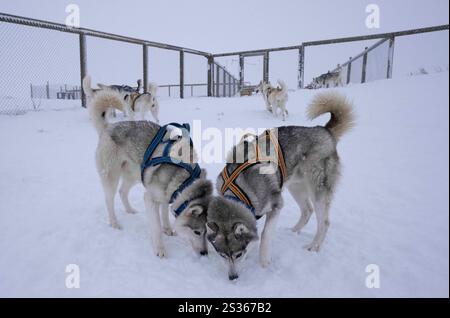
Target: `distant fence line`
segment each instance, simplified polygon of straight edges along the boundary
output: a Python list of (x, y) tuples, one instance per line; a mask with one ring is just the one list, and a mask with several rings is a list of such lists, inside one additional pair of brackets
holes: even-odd
[[(360, 82), (364, 82), (368, 80), (367, 65), (371, 63), (371, 54), (382, 51), (376, 49), (389, 42), (388, 52), (386, 59), (386, 68), (383, 72), (386, 78), (391, 78), (393, 66), (395, 38), (399, 37), (431, 32), (449, 31), (449, 24), (445, 25), (395, 32), (307, 42), (293, 46), (213, 54), (208, 52), (173, 45), (150, 41), (88, 29), (69, 27), (63, 24), (0, 13), (0, 22), (56, 31), (77, 35), (78, 37), (80, 85), (72, 87), (56, 88), (52, 92), (61, 98), (81, 98), (83, 107), (86, 105), (86, 97), (80, 88), (82, 80), (88, 72), (87, 66), (88, 54), (88, 48), (86, 42), (87, 37), (92, 37), (127, 43), (140, 46), (142, 51), (142, 75), (145, 91), (149, 82), (149, 47), (175, 51), (179, 53), (179, 83), (173, 84), (161, 85), (161, 88), (167, 88), (168, 95), (172, 95), (174, 89), (179, 90), (179, 98), (185, 98), (185, 88), (190, 89), (190, 93), (194, 96), (194, 89), (198, 87), (206, 88), (206, 96), (227, 97), (233, 96), (246, 87), (245, 72), (245, 58), (259, 56), (263, 57), (263, 73), (262, 80), (268, 81), (270, 69), (270, 53), (275, 52), (294, 50), (298, 53), (297, 74), (297, 85), (299, 89), (305, 87), (304, 77), (306, 60), (305, 59), (305, 51), (308, 47), (379, 39), (379, 42), (362, 53), (339, 66), (339, 73), (346, 72), (345, 84), (351, 82), (357, 82), (353, 78), (353, 73)], [(207, 65), (206, 83), (185, 83), (185, 53), (205, 57)], [(217, 62), (218, 57), (239, 56), (239, 74), (235, 75)], [(41, 93), (36, 90), (32, 96), (48, 96), (47, 91)], [(5, 41), (15, 39), (9, 35)], [(2, 43), (3, 46), (9, 43)]]

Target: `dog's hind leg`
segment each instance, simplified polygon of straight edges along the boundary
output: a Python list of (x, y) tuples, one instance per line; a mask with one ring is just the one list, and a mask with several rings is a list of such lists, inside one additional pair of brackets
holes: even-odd
[(105, 199), (107, 207), (109, 218), (109, 223), (113, 228), (118, 229), (122, 229), (118, 222), (115, 213), (115, 209), (114, 204), (115, 196), (120, 178), (120, 169), (112, 169), (106, 174), (101, 176), (103, 186), (105, 194)]
[(171, 236), (175, 235), (175, 233), (171, 226), (169, 218), (169, 205), (167, 204), (161, 204), (161, 214), (163, 229), (163, 231), (166, 235)]
[(301, 231), (308, 222), (310, 218), (314, 211), (312, 204), (309, 197), (309, 192), (306, 186), (302, 183), (293, 183), (288, 186), (288, 189), (294, 199), (298, 205), (301, 211), (301, 217), (297, 223), (292, 229), (293, 232), (300, 233)]
[(314, 251), (318, 252), (325, 238), (328, 229), (330, 224), (329, 219), (330, 199), (329, 195), (324, 195), (314, 202), (314, 203), (317, 220), (317, 231), (315, 236), (313, 240), (310, 244), (306, 245), (305, 248), (310, 251)]
[(146, 209), (150, 217), (150, 221), (152, 242), (153, 248), (156, 255), (161, 258), (165, 258), (166, 252), (163, 243), (161, 223), (160, 215), (159, 211), (160, 205), (152, 200), (151, 195), (147, 189), (144, 195), (144, 198)]

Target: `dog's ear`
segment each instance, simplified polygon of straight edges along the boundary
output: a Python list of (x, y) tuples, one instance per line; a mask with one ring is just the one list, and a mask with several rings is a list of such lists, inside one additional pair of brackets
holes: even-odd
[(257, 234), (252, 230), (242, 223), (236, 223), (235, 225), (234, 223), (233, 230), (234, 234), (237, 239), (244, 239), (248, 241), (251, 241), (257, 238)]
[(190, 207), (188, 207), (190, 208), (186, 211), (187, 215), (191, 216), (198, 217), (204, 213), (205, 211), (204, 207), (200, 205), (194, 205)]

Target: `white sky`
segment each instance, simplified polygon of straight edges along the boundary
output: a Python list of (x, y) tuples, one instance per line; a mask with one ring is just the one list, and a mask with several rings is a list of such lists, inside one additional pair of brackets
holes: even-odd
[[(81, 13), (81, 26), (107, 32), (188, 47), (213, 53), (294, 45), (307, 41), (394, 31), (449, 23), (449, 0), (314, 0), (151, 0), (81, 0), (75, 1), (53, 0), (0, 0), (0, 12), (64, 23), (66, 18), (65, 6), (72, 3), (79, 5)], [(0, 30), (0, 53), (7, 57), (0, 59), (0, 68), (13, 70), (16, 74), (19, 68), (23, 69), (26, 84), (47, 82), (76, 83), (79, 75), (77, 66), (78, 40), (66, 41), (68, 36), (54, 31), (46, 37), (42, 30), (23, 30), (19, 27), (10, 25)], [(88, 38), (88, 71), (96, 82), (134, 84), (136, 78), (142, 76), (142, 50), (139, 46)], [(434, 34), (397, 38), (395, 47), (394, 78), (397, 74), (403, 76), (422, 67), (433, 68), (440, 67), (448, 69), (448, 31)], [(371, 41), (307, 48), (305, 66), (305, 78), (306, 82), (361, 52)], [(172, 51), (151, 49), (149, 65), (150, 80), (163, 84), (178, 83), (178, 54)], [(283, 78), (291, 89), (297, 87), (298, 52), (290, 52), (270, 54), (270, 81)], [(186, 55), (185, 83), (204, 83), (206, 79), (206, 58)], [(245, 80), (256, 84), (262, 77), (262, 58), (246, 59)], [(381, 22), (380, 29), (368, 29), (365, 24), (367, 4), (379, 4)], [(218, 60), (237, 76), (238, 61), (236, 57)], [(385, 64), (372, 66), (383, 72)], [(18, 53), (21, 59), (13, 59)], [(370, 57), (372, 63), (377, 59)], [(7, 75), (3, 75), (7, 84)]]
[[(66, 15), (65, 8), (68, 3), (78, 4), (81, 10), (81, 26), (109, 32), (200, 49), (214, 53), (224, 51), (273, 47), (298, 44), (304, 41), (391, 31), (449, 23), (449, 2), (445, 0), (344, 0), (339, 1), (321, 0), (310, 1), (302, 0), (225, 0), (220, 1), (214, 0), (129, 0), (125, 1), (109, 0), (80, 0), (76, 1), (46, 0), (33, 1), (25, 0), (0, 0), (0, 12), (20, 15), (64, 23)], [(377, 30), (370, 30), (365, 27), (366, 5), (371, 3), (378, 4), (381, 10), (381, 28)]]

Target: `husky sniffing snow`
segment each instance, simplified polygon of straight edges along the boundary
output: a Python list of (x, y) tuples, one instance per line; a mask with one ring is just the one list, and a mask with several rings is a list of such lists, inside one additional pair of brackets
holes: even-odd
[(276, 87), (270, 86), (272, 84), (261, 81), (256, 88), (257, 93), (261, 92), (268, 111), (273, 113), (276, 118), (278, 115), (278, 110), (279, 108), (284, 122), (288, 113), (286, 108), (286, 104), (288, 100), (287, 86), (284, 81), (278, 79), (278, 86)]
[[(103, 188), (108, 212), (110, 225), (114, 228), (120, 229), (115, 212), (114, 200), (120, 180), (121, 182), (119, 193), (126, 212), (135, 213), (128, 199), (128, 195), (132, 186), (142, 181), (145, 188), (145, 193), (144, 197), (146, 210), (150, 217), (152, 242), (155, 254), (160, 257), (164, 257), (166, 253), (162, 237), (163, 232), (169, 235), (174, 234), (169, 221), (169, 204), (176, 213), (175, 230), (182, 236), (187, 238), (196, 252), (202, 255), (207, 255), (206, 232), (206, 213), (212, 190), (212, 183), (206, 179), (206, 172), (198, 167), (196, 163), (196, 156), (188, 134), (180, 136), (175, 129), (165, 129), (154, 123), (146, 121), (125, 121), (111, 124), (107, 123), (105, 117), (107, 110), (111, 107), (118, 109), (122, 107), (123, 101), (121, 94), (116, 91), (107, 89), (99, 91), (90, 99), (88, 106), (92, 122), (99, 135), (99, 140), (96, 152), (96, 164)], [(172, 145), (168, 157), (176, 162), (181, 162), (188, 167), (196, 167), (198, 174), (188, 185), (185, 180), (191, 179), (192, 175), (178, 164), (166, 163), (159, 163), (143, 169), (142, 164), (149, 147), (156, 138), (160, 137), (161, 142), (155, 144), (154, 150), (148, 159), (162, 157), (167, 145)]]
[(114, 108), (122, 112), (133, 120), (135, 117), (135, 113), (139, 112), (142, 120), (145, 120), (145, 115), (148, 111), (151, 113), (156, 123), (159, 123), (159, 104), (156, 97), (158, 86), (154, 83), (149, 83), (148, 87), (148, 91), (144, 93), (140, 93), (141, 81), (138, 79), (138, 88), (134, 89), (128, 86), (111, 85), (97, 84), (101, 89), (92, 89), (90, 76), (86, 76), (83, 81), (83, 89), (89, 101), (99, 92), (105, 90), (115, 92), (120, 95), (123, 102), (119, 105), (115, 105)]
[[(271, 261), (271, 241), (273, 237), (278, 217), (283, 206), (282, 191), (285, 187), (292, 194), (301, 211), (301, 217), (292, 230), (299, 233), (309, 220), (312, 214), (316, 213), (318, 227), (313, 241), (304, 247), (311, 251), (318, 251), (325, 238), (329, 223), (329, 209), (340, 174), (340, 164), (336, 147), (339, 139), (354, 126), (354, 117), (352, 107), (344, 96), (332, 92), (316, 95), (308, 109), (308, 116), (311, 120), (325, 113), (331, 113), (331, 118), (325, 126), (309, 127), (290, 126), (273, 129), (257, 138), (265, 140), (260, 146), (257, 141), (243, 140), (230, 152), (227, 165), (217, 180), (217, 190), (222, 195), (212, 199), (208, 209), (207, 238), (219, 254), (229, 262), (229, 280), (238, 278), (236, 266), (239, 260), (243, 259), (249, 243), (258, 239), (256, 220), (265, 215), (265, 225), (261, 235), (259, 259), (262, 266), (267, 267)], [(259, 147), (267, 143), (267, 134), (275, 151), (276, 164), (271, 160), (262, 159), (266, 152), (258, 152)], [(244, 158), (243, 162), (236, 163), (234, 158)], [(261, 173), (268, 170), (272, 169), (272, 173)]]

